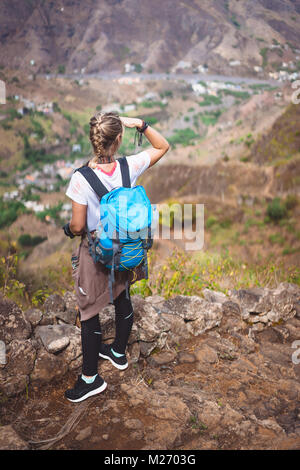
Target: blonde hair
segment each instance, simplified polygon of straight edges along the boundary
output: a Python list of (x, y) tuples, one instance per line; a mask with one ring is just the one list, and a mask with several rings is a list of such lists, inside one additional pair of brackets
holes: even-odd
[[(112, 157), (120, 147), (124, 130), (123, 124), (118, 114), (114, 112), (103, 113), (99, 112), (90, 119), (90, 140), (92, 144), (94, 152), (94, 156), (90, 161), (91, 164), (106, 163), (113, 161)], [(118, 143), (117, 138), (121, 134), (120, 140)]]

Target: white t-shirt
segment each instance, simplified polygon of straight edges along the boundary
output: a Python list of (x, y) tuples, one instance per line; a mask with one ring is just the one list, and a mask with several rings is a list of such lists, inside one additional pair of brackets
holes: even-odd
[[(100, 217), (100, 208), (99, 199), (96, 194), (82, 174), (79, 172), (75, 172), (72, 176), (67, 190), (66, 195), (74, 201), (83, 205), (87, 205), (87, 223), (89, 231), (95, 230), (98, 224)], [(131, 185), (131, 187), (135, 186), (137, 178), (150, 166), (150, 154), (146, 151), (139, 152), (140, 153), (126, 157), (128, 163)], [(122, 179), (120, 165), (117, 160), (112, 172), (108, 173), (101, 169), (92, 169), (107, 189), (109, 191), (122, 186)]]

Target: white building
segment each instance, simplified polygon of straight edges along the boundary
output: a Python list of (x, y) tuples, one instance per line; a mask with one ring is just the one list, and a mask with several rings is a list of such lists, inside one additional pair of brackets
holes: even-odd
[(208, 94), (207, 93), (207, 88), (201, 84), (197, 83), (193, 83), (192, 86), (193, 91), (198, 95)]
[(232, 67), (240, 66), (241, 64), (242, 63), (238, 60), (233, 60), (229, 62), (229, 65)]
[(125, 73), (127, 73), (134, 72), (135, 70), (135, 66), (129, 63), (126, 63), (124, 66)]
[(81, 150), (81, 145), (79, 144), (73, 144), (72, 148), (72, 152), (81, 152), (82, 148)]
[(179, 61), (172, 69), (171, 71), (174, 72), (176, 72), (176, 70), (181, 69), (187, 69), (192, 67), (192, 66), (191, 62), (185, 61)]
[(124, 106), (124, 112), (128, 112), (132, 111), (136, 109), (136, 105), (134, 104), (128, 104)]

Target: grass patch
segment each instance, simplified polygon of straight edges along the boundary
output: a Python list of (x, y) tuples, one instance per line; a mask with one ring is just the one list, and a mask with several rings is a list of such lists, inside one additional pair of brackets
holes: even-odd
[(222, 104), (222, 100), (220, 97), (212, 95), (206, 95), (203, 100), (204, 101), (199, 102), (199, 104), (201, 107), (213, 105), (220, 105)]
[(194, 145), (195, 140), (200, 138), (200, 136), (194, 132), (191, 128), (187, 128), (185, 129), (176, 129), (174, 130), (174, 134), (170, 137), (168, 139), (169, 143), (175, 148), (178, 145), (185, 147), (190, 145)]

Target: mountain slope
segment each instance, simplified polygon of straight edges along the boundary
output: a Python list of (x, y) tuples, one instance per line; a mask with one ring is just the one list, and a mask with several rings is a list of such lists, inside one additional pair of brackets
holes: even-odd
[[(271, 70), (283, 61), (295, 59), (296, 50), (300, 37), (298, 25), (300, 20), (300, 0), (246, 0), (242, 2), (234, 0), (187, 0), (181, 1), (167, 0), (163, 2), (156, 0), (150, 2), (137, 0), (87, 0), (83, 2), (76, 0), (62, 0), (58, 1), (30, 0), (23, 2), (16, 0), (3, 0), (0, 5), (0, 62), (2, 66), (30, 68), (34, 71), (57, 71), (60, 64), (69, 72), (83, 68), (88, 72), (123, 69), (125, 63), (142, 64), (145, 70), (165, 71), (174, 67), (182, 60), (191, 63), (192, 67), (207, 63), (210, 72), (232, 73), (233, 67), (228, 64), (232, 61), (241, 61), (241, 65), (236, 64), (234, 70), (241, 74), (253, 72), (253, 66), (263, 64), (266, 70)], [(30, 65), (31, 60), (35, 60), (35, 66)], [(283, 48), (288, 40), (289, 48)], [(277, 48), (271, 49), (272, 42)]]

